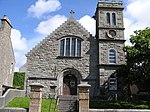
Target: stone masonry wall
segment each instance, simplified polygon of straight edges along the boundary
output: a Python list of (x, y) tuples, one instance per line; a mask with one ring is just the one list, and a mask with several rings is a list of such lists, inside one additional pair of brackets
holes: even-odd
[(90, 56), (89, 69), (89, 73), (90, 71), (88, 78), (87, 77), (88, 81), (88, 82), (91, 86), (90, 91), (90, 97), (93, 96), (97, 96), (99, 93), (98, 86), (99, 88), (99, 70), (98, 66), (99, 62), (99, 57), (98, 52), (99, 54), (98, 49), (98, 44), (96, 39), (95, 38), (91, 38), (90, 41), (90, 48), (89, 52)]
[[(99, 2), (97, 8), (99, 8), (97, 12), (98, 16), (98, 22), (99, 20), (98, 24), (99, 22), (98, 26), (101, 27), (109, 28), (111, 25), (111, 28), (122, 28), (124, 27), (123, 20), (123, 7), (122, 3), (116, 2), (117, 3), (109, 2)], [(112, 18), (112, 13), (115, 13), (116, 15), (116, 23), (117, 23), (116, 25), (112, 25), (112, 20), (111, 22)], [(110, 13), (110, 25), (107, 25), (106, 16), (107, 13)]]
[(108, 82), (110, 75), (114, 73), (116, 69), (117, 68), (110, 67), (108, 68), (101, 68), (100, 71), (100, 87), (102, 86), (106, 86), (104, 85), (108, 84)]
[(15, 61), (12, 45), (11, 40), (11, 36), (10, 38), (11, 33), (11, 29), (12, 27), (7, 17), (5, 15), (4, 17), (1, 21), (0, 36), (0, 64), (1, 62), (0, 69), (0, 73), (1, 71), (0, 78), (1, 76), (0, 81), (0, 92), (2, 88), (2, 85), (12, 86), (13, 80), (13, 73)]
[[(97, 39), (99, 42), (99, 80), (99, 84), (101, 91), (107, 91), (109, 78), (119, 67), (121, 65), (125, 64), (125, 54), (123, 50), (124, 44), (124, 32), (123, 13), (123, 4), (120, 2), (103, 1), (99, 1), (97, 7), (97, 9), (95, 15), (97, 31)], [(116, 52), (116, 63), (112, 64), (109, 63), (109, 51), (110, 49), (114, 49)], [(113, 13), (115, 13), (116, 20), (116, 24), (113, 24)], [(112, 36), (113, 35), (108, 35), (110, 30), (114, 31), (116, 34)], [(110, 18), (107, 18), (107, 13), (111, 14), (110, 15)], [(110, 23), (106, 21), (109, 19), (110, 19)]]
[(110, 25), (106, 25), (106, 13), (109, 12), (110, 14), (115, 13), (117, 18), (116, 17), (117, 21), (116, 19), (117, 25), (111, 25), (111, 27), (114, 28), (118, 28), (118, 25), (120, 29), (121, 28), (123, 27), (123, 23), (122, 19), (123, 21), (122, 10), (121, 10), (116, 9), (118, 10), (114, 9), (107, 10), (109, 9), (103, 10), (105, 9), (101, 10), (98, 10), (102, 13), (101, 14), (99, 17), (100, 22), (99, 25), (101, 27), (106, 27), (106, 28), (110, 26)]
[[(88, 79), (89, 76), (94, 78), (92, 79), (96, 79), (95, 75), (94, 77), (93, 77), (91, 72), (91, 76), (90, 74), (90, 70), (89, 68), (90, 66), (95, 68), (95, 67), (91, 65), (97, 59), (90, 61), (90, 39), (92, 39), (94, 38), (90, 36), (90, 33), (85, 30), (77, 21), (72, 18), (70, 18), (52, 33), (47, 37), (40, 43), (27, 54), (27, 69), (26, 78), (29, 77), (39, 77), (53, 78), (57, 76), (57, 80), (55, 83), (58, 89), (58, 83), (64, 83), (59, 81), (60, 80), (58, 77), (63, 77), (63, 71), (68, 68), (71, 68), (77, 70), (83, 79)], [(75, 36), (81, 38), (82, 40), (81, 45), (82, 43), (81, 50), (81, 57), (73, 57), (67, 58), (59, 57), (60, 39), (64, 37), (65, 36)], [(49, 90), (50, 82), (45, 80), (42, 84), (44, 83), (44, 86), (46, 86), (43, 91), (44, 91), (44, 95), (45, 93), (49, 93)]]
[(109, 64), (109, 51), (110, 49), (114, 49), (116, 52), (116, 64), (119, 64), (120, 65), (125, 63), (125, 54), (123, 50), (124, 44), (120, 42), (100, 42), (99, 47), (100, 51), (99, 49), (99, 58), (100, 56), (99, 60), (100, 58), (99, 62), (102, 64)]

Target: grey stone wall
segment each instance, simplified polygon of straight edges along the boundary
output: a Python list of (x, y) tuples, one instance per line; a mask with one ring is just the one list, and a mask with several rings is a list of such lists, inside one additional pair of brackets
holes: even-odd
[[(108, 91), (108, 84), (109, 78), (119, 67), (120, 66), (121, 68), (121, 65), (125, 64), (125, 54), (123, 50), (124, 44), (124, 32), (123, 13), (123, 4), (120, 2), (103, 1), (99, 1), (97, 7), (97, 9), (95, 15), (97, 31), (97, 38), (99, 45), (99, 50), (98, 48), (99, 54), (99, 86), (101, 91), (106, 91), (102, 93), (107, 93)], [(111, 64), (110, 62), (109, 64), (109, 51), (110, 49), (114, 49), (116, 52), (116, 63)], [(108, 36), (108, 32), (111, 30), (115, 31), (116, 35), (112, 36), (113, 37)], [(113, 22), (112, 15), (114, 12), (116, 16), (116, 25), (114, 25)], [(111, 14), (110, 15), (110, 24), (107, 23), (107, 13)]]
[(99, 42), (99, 60), (100, 64), (109, 64), (109, 51), (110, 49), (114, 49), (116, 52), (116, 64), (120, 65), (125, 63), (125, 54), (123, 50), (124, 44), (125, 43), (120, 42), (116, 42), (110, 41), (108, 42), (103, 41)]
[[(99, 38), (102, 39), (112, 39), (112, 41), (115, 40), (123, 40), (124, 38), (124, 31), (120, 29), (115, 29), (116, 33), (116, 36), (112, 37), (114, 38), (110, 38), (105, 34), (110, 30), (108, 29), (103, 29), (99, 30)], [(112, 29), (111, 28), (111, 30), (112, 30)]]
[[(43, 95), (44, 94), (46, 94), (50, 93), (50, 85), (56, 85), (58, 90), (63, 84), (63, 74), (66, 69), (73, 69), (79, 72), (77, 74), (81, 79), (80, 80), (85, 80), (94, 79), (89, 81), (91, 81), (96, 80), (97, 76), (97, 72), (94, 72), (96, 68), (95, 62), (97, 61), (97, 57), (93, 55), (95, 53), (96, 55), (97, 47), (95, 43), (96, 42), (93, 37), (91, 37), (90, 33), (83, 28), (77, 21), (72, 18), (69, 18), (69, 19), (49, 35), (30, 51), (27, 55), (27, 67), (26, 80), (28, 77), (53, 78), (57, 78), (57, 80), (56, 81), (44, 80), (39, 80), (37, 81), (45, 86)], [(81, 50), (81, 57), (69, 57), (67, 58), (59, 57), (60, 39), (66, 36), (75, 36), (81, 38), (82, 40), (81, 45), (82, 43)], [(35, 82), (33, 80), (28, 82), (29, 83), (27, 84)], [(91, 54), (92, 53), (93, 57), (92, 59), (90, 58)], [(91, 51), (90, 49), (93, 45), (93, 49)], [(93, 43), (89, 43), (91, 42), (91, 39)]]
[(1, 19), (0, 35), (0, 64), (1, 62), (0, 69), (0, 73), (1, 71), (0, 78), (1, 76), (0, 81), (0, 95), (2, 90), (2, 85), (5, 85), (12, 86), (13, 78), (13, 73), (15, 61), (12, 45), (11, 40), (10, 34), (11, 36), (11, 30), (12, 26), (11, 26), (10, 22), (6, 16), (5, 15), (3, 19)]
[(0, 108), (2, 108), (7, 105), (7, 103), (11, 101), (13, 98), (18, 97), (25, 97), (25, 90), (18, 90), (14, 89), (10, 89), (2, 96), (0, 96)]
[[(51, 86), (55, 86), (56, 85), (57, 87), (58, 83), (57, 85), (57, 80), (42, 80), (38, 79), (40, 80), (28, 80), (27, 86), (28, 85), (29, 85), (36, 82), (36, 83), (40, 83), (40, 84), (44, 85), (44, 89), (42, 90), (43, 92), (43, 94), (42, 94), (44, 98), (48, 98), (51, 97), (55, 98), (55, 95), (52, 93), (55, 91), (52, 91)], [(27, 91), (28, 94), (26, 95), (29, 95), (30, 89), (28, 86)], [(56, 89), (55, 92), (57, 92)], [(40, 77), (39, 75), (38, 77)]]
[(102, 68), (100, 68), (100, 87), (103, 86), (107, 85), (108, 83), (109, 78), (111, 75), (112, 74), (116, 71), (117, 68), (113, 67), (105, 67), (107, 68), (104, 67)]
[(89, 70), (90, 72), (88, 77), (87, 78), (88, 82), (91, 86), (90, 91), (90, 97), (95, 96), (97, 96), (99, 93), (99, 88), (98, 90), (99, 86), (99, 70), (98, 66), (99, 62), (99, 57), (98, 52), (99, 54), (98, 47), (99, 47), (98, 44), (97, 40), (95, 38), (91, 38), (90, 41), (90, 48), (89, 52), (90, 56), (89, 65)]
[(0, 112), (27, 112), (27, 110), (26, 109), (18, 108), (3, 108), (1, 109), (0, 107)]
[[(110, 28), (111, 25), (111, 28), (122, 28), (124, 27), (123, 20), (123, 10), (122, 12), (123, 8), (123, 4), (120, 2), (115, 2), (117, 3), (111, 2), (107, 2), (103, 1), (105, 2), (101, 1), (103, 2), (98, 2), (97, 9), (97, 13), (96, 11), (97, 17), (98, 22), (99, 20), (98, 25), (99, 27)], [(112, 25), (112, 20), (111, 22), (112, 18), (112, 13), (115, 13), (116, 15), (116, 23), (117, 23), (116, 25)], [(106, 13), (110, 13), (110, 25), (107, 25), (106, 22)]]

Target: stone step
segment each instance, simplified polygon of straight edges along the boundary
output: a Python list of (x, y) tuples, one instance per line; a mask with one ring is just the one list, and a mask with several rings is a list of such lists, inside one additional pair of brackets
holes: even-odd
[(62, 96), (63, 95), (59, 96), (59, 100), (58, 109), (59, 112), (77, 112), (77, 96), (70, 95)]
[(70, 101), (64, 100), (59, 100), (60, 104), (62, 102), (66, 104), (72, 104), (77, 102), (75, 101), (68, 100)]
[(76, 107), (76, 105), (59, 105), (59, 108), (72, 108)]
[(77, 112), (77, 110), (73, 110), (69, 109), (68, 110), (64, 109), (65, 110), (61, 109), (63, 110), (59, 110), (59, 112)]
[(60, 95), (59, 98), (61, 100), (77, 100), (77, 96), (68, 95), (62, 96), (64, 95)]

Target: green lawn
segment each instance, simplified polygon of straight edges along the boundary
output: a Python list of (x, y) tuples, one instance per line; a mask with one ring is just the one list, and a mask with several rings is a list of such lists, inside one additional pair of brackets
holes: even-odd
[[(150, 109), (150, 102), (140, 101), (133, 102), (129, 101), (90, 101), (90, 108), (101, 109)], [(25, 108), (29, 108), (29, 98), (25, 97), (27, 98), (16, 98), (11, 101), (6, 107), (16, 107)], [(54, 112), (55, 104), (56, 104), (56, 100), (54, 99), (50, 100), (52, 99), (43, 99), (42, 102), (42, 112)], [(50, 110), (50, 106), (51, 104), (51, 108)]]
[[(14, 98), (11, 102), (10, 101), (6, 107), (12, 107), (25, 108), (29, 108), (29, 103), (30, 99), (26, 97), (24, 98)], [(56, 100), (54, 99), (50, 100), (52, 99), (43, 99), (42, 102), (42, 112), (54, 112), (55, 104), (56, 104)], [(50, 107), (51, 105), (51, 109)]]

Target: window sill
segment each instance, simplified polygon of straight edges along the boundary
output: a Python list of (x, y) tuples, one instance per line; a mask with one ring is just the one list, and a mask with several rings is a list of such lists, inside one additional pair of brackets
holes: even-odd
[(83, 57), (79, 56), (58, 56), (57, 59), (66, 59), (64, 58), (71, 59), (79, 59)]

